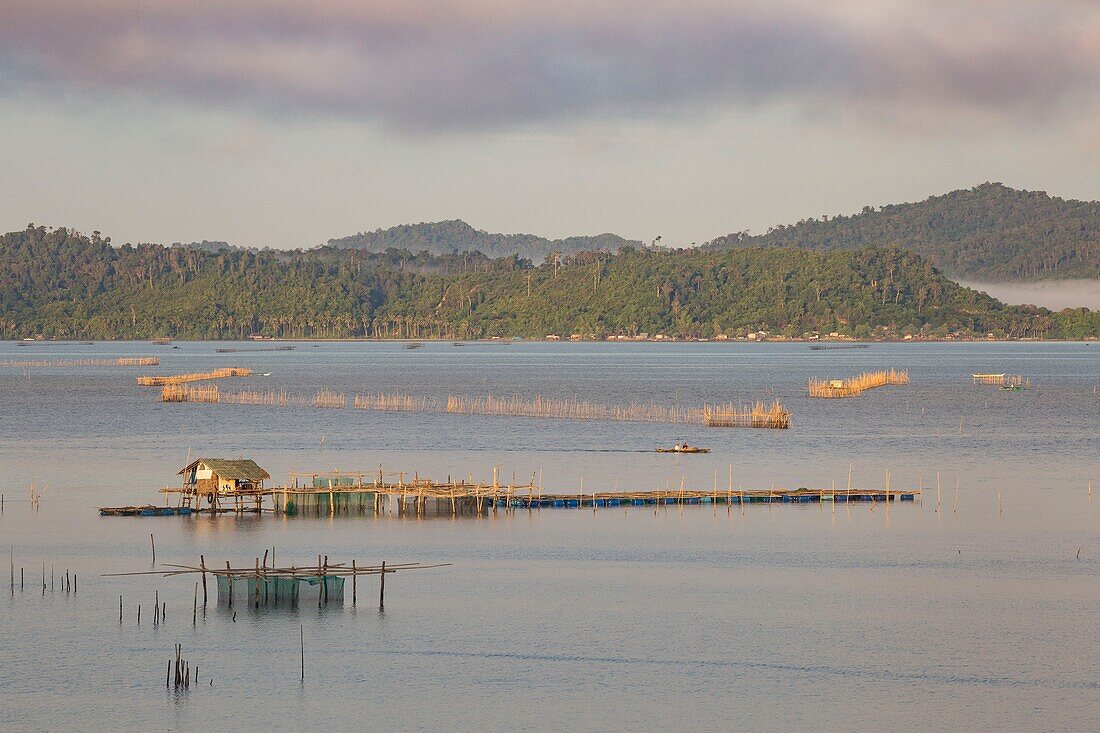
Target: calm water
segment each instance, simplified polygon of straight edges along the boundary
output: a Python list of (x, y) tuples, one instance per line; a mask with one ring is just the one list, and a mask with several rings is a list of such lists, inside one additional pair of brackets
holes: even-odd
[[(372, 729), (481, 731), (638, 730), (1093, 730), (1100, 711), (1100, 395), (1100, 344), (877, 344), (862, 350), (814, 352), (797, 344), (429, 344), (411, 351), (398, 344), (302, 343), (292, 352), (214, 353), (215, 344), (0, 345), (0, 359), (81, 358), (157, 354), (160, 367), (0, 368), (0, 545), (14, 547), (16, 594), (0, 594), (0, 730)], [(252, 456), (279, 481), (291, 470), (392, 470), (489, 479), (496, 464), (505, 480), (541, 472), (547, 490), (726, 486), (753, 488), (846, 485), (881, 487), (889, 469), (893, 488), (924, 486), (923, 503), (875, 509), (861, 505), (792, 507), (546, 510), (479, 518), (100, 518), (96, 506), (156, 500), (155, 488), (177, 483), (176, 470), (195, 456)], [(217, 366), (245, 366), (272, 376), (221, 383), (227, 388), (403, 392), (442, 398), (451, 393), (570, 397), (618, 403), (782, 400), (794, 413), (791, 431), (713, 430), (694, 427), (156, 402), (157, 390), (135, 387), (135, 374), (205, 370)], [(149, 532), (160, 562), (250, 561), (274, 544), (280, 564), (315, 562), (318, 552), (340, 560), (450, 562), (454, 566), (390, 577), (384, 616), (376, 612), (376, 583), (361, 583), (359, 608), (343, 607), (225, 611), (214, 606), (191, 628), (192, 578), (102, 577), (103, 572), (150, 569)], [(909, 368), (912, 385), (879, 389), (858, 400), (810, 400), (803, 396), (805, 381), (882, 367)], [(200, 670), (204, 685), (179, 695), (163, 689), (164, 667), (177, 641)], [(969, 384), (974, 370), (1031, 376), (1034, 389), (1013, 393)], [(39, 589), (43, 564), (79, 573), (77, 595)], [(712, 454), (677, 458), (650, 452), (680, 439), (711, 447)], [(166, 623), (150, 624), (154, 590), (168, 603)], [(298, 624), (305, 626), (306, 681), (299, 682)], [(37, 512), (25, 500), (31, 481), (47, 490)], [(118, 624), (118, 595), (126, 596), (126, 623)], [(936, 512), (936, 472), (943, 486)]]

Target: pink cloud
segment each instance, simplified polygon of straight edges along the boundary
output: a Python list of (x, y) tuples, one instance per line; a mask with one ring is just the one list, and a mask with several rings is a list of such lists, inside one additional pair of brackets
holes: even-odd
[(153, 93), (206, 105), (242, 105), (267, 113), (317, 111), (378, 121), (405, 130), (503, 126), (592, 115), (641, 116), (682, 106), (698, 108), (790, 102), (809, 108), (838, 105), (887, 105), (897, 114), (964, 108), (1007, 117), (1054, 114), (1070, 99), (1095, 107), (1100, 86), (1100, 7), (1096, 3), (1053, 0), (1043, 3), (991, 1), (855, 3), (842, 0), (749, 2), (600, 0), (543, 2), (488, 0), (265, 0), (171, 2), (44, 0), (0, 0), (0, 88), (48, 95), (62, 88), (100, 96), (121, 90)]

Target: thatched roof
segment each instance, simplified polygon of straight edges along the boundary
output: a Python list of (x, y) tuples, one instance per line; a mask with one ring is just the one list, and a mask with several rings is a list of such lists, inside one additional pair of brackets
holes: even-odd
[(188, 473), (200, 463), (206, 466), (222, 479), (258, 481), (270, 478), (269, 474), (257, 465), (253, 460), (244, 459), (199, 458), (179, 471), (180, 475)]

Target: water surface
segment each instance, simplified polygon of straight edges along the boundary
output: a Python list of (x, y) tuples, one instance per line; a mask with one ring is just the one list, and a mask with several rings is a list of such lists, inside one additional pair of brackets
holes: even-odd
[[(57, 345), (3, 343), (0, 358), (101, 358), (150, 353), (162, 357), (157, 369), (98, 367), (0, 370), (0, 542), (13, 547), (17, 589), (0, 599), (0, 729), (31, 730), (365, 727), (399, 730), (1088, 730), (1100, 708), (1100, 544), (1088, 481), (1099, 486), (1100, 346), (1081, 344), (875, 344), (864, 350), (813, 352), (802, 344), (439, 344), (300, 343), (294, 351), (215, 354), (213, 343)], [(751, 488), (846, 485), (850, 469), (856, 486), (924, 487), (923, 502), (896, 506), (704, 507), (520, 511), (476, 518), (100, 518), (99, 505), (145, 502), (198, 455), (253, 457), (280, 482), (290, 470), (391, 470), (435, 476), (542, 478), (547, 490), (728, 486)], [(138, 372), (202, 371), (217, 366), (247, 366), (272, 376), (222, 383), (225, 388), (404, 392), (441, 399), (450, 393), (569, 397), (618, 403), (682, 404), (780, 399), (793, 413), (793, 428), (785, 431), (229, 405), (165, 404), (132, 381)], [(375, 608), (377, 586), (364, 580), (358, 606), (229, 612), (212, 605), (191, 628), (192, 578), (100, 577), (105, 572), (150, 569), (149, 533), (153, 532), (160, 562), (196, 562), (199, 555), (243, 564), (275, 545), (280, 564), (315, 562), (318, 552), (340, 560), (448, 562), (453, 566), (390, 578), (384, 615)], [(881, 388), (854, 400), (810, 400), (803, 395), (806, 381), (889, 367), (910, 369), (910, 386)], [(204, 686), (178, 695), (164, 690), (164, 665), (177, 641), (200, 670)], [(969, 383), (975, 370), (1030, 376), (1033, 389), (1011, 393)], [(80, 576), (76, 596), (39, 588), (42, 564)], [(712, 448), (708, 455), (676, 457), (650, 452), (681, 439)], [(154, 590), (168, 602), (168, 620), (150, 625)], [(306, 680), (299, 681), (299, 625), (306, 636)], [(37, 511), (25, 501), (30, 482), (46, 491)], [(118, 624), (118, 595), (126, 597), (125, 623)]]

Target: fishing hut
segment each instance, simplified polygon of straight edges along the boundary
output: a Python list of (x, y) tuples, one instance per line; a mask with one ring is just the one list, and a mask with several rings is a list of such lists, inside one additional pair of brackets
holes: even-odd
[(262, 499), (267, 493), (264, 488), (264, 481), (270, 478), (270, 474), (249, 459), (198, 458), (177, 473), (184, 476), (184, 485), (182, 490), (165, 489), (164, 492), (180, 493), (180, 507), (201, 508), (204, 498), (214, 512), (218, 511), (220, 504), (231, 504), (234, 511), (245, 511), (249, 502), (255, 505), (250, 509), (259, 512), (262, 508)]

